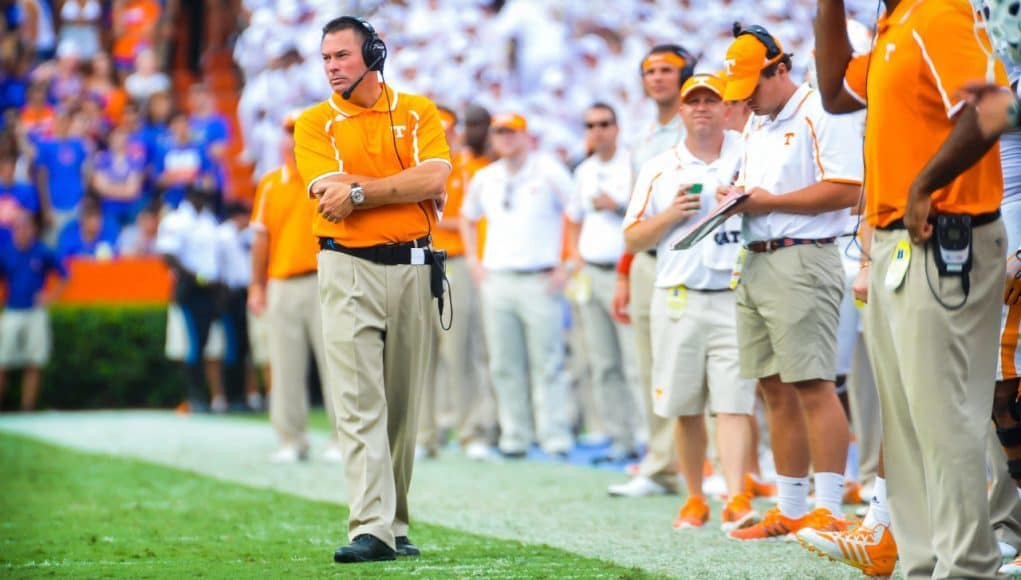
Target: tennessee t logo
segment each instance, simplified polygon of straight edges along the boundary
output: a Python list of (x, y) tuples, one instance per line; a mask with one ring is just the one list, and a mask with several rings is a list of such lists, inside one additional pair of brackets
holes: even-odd
[(726, 73), (728, 77), (732, 76), (732, 69), (736, 64), (736, 59), (728, 59), (725, 61)]
[(791, 132), (789, 132), (784, 134), (785, 142), (785, 146), (789, 146), (790, 144), (791, 139), (795, 136), (795, 133)]
[(396, 138), (404, 138), (404, 133), (406, 129), (406, 125), (393, 125), (393, 131)]

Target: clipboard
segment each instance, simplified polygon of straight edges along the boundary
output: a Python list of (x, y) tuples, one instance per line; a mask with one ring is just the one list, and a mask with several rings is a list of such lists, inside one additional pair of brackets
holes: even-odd
[(712, 232), (729, 218), (728, 212), (748, 199), (750, 195), (742, 191), (734, 191), (726, 197), (707, 215), (695, 224), (674, 243), (671, 250), (687, 250)]

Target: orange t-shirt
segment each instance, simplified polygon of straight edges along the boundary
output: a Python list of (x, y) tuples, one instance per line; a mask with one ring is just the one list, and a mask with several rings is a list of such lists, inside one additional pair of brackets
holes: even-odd
[[(845, 89), (868, 107), (865, 142), (865, 185), (868, 223), (882, 228), (904, 216), (910, 185), (946, 140), (955, 124), (954, 118), (964, 105), (957, 92), (967, 82), (985, 79), (987, 60), (973, 32), (973, 19), (969, 2), (905, 0), (890, 14), (880, 19), (872, 56), (862, 55), (853, 59), (845, 72)], [(946, 186), (935, 191), (931, 197), (934, 210), (943, 213), (963, 213), (975, 215), (992, 212), (1000, 207), (1003, 190), (999, 148), (996, 144), (984, 157)], [(1006, 86), (1006, 76), (1002, 66), (996, 63), (996, 82)], [(982, 31), (982, 43), (989, 43)]]
[(27, 132), (33, 132), (48, 136), (52, 133), (53, 126), (56, 116), (54, 109), (50, 106), (38, 107), (26, 107), (22, 109), (20, 116), (20, 122)]
[[(404, 93), (397, 93), (384, 85), (392, 108), (388, 115), (387, 96), (383, 94), (371, 108), (363, 108), (343, 99), (335, 93), (327, 100), (304, 111), (295, 124), (295, 154), (298, 168), (308, 191), (315, 182), (327, 176), (347, 173), (372, 178), (381, 178), (394, 175), (408, 168), (429, 162), (441, 162), (451, 166), (449, 148), (434, 104), (425, 97)], [(312, 231), (316, 236), (332, 238), (347, 247), (364, 247), (382, 244), (414, 241), (433, 231), (437, 216), (433, 202), (388, 205), (365, 210), (358, 210), (335, 225), (316, 213)]]
[[(446, 188), (447, 198), (444, 210), (444, 217), (459, 218), (465, 190), (476, 172), (491, 162), (484, 156), (475, 157), (470, 150), (466, 149), (459, 152), (452, 157), (452, 170), (447, 182)], [(464, 255), (465, 249), (459, 232), (434, 229), (434, 245), (438, 248), (446, 250), (449, 256), (455, 257)], [(484, 239), (480, 232), (480, 247)]]
[(122, 25), (121, 35), (114, 42), (113, 54), (116, 59), (123, 61), (132, 61), (140, 50), (152, 43), (151, 34), (160, 20), (161, 10), (160, 4), (155, 0), (128, 0), (114, 19)]
[(268, 278), (281, 279), (316, 271), (319, 247), (316, 239), (312, 234), (312, 224), (317, 208), (317, 202), (306, 195), (304, 185), (295, 168), (286, 165), (264, 176), (257, 187), (251, 225), (268, 233), (269, 249)]

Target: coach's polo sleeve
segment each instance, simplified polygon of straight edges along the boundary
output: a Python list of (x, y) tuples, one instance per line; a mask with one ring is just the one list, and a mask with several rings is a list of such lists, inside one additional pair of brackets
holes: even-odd
[(423, 98), (421, 105), (416, 105), (412, 112), (412, 116), (415, 120), (412, 135), (413, 158), (416, 166), (428, 162), (442, 162), (451, 168), (450, 150), (436, 107), (431, 101)]
[(326, 177), (344, 173), (343, 164), (332, 133), (334, 119), (327, 105), (319, 105), (304, 112), (297, 121), (294, 130), (295, 150), (295, 158), (298, 170), (306, 187), (306, 193), (310, 193), (315, 182)]

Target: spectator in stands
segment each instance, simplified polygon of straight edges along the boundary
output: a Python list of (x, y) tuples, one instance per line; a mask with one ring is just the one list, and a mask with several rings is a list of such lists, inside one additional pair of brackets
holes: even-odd
[(40, 62), (51, 59), (55, 52), (57, 39), (54, 26), (54, 17), (50, 2), (43, 0), (18, 0), (21, 21), (18, 28), (23, 44), (31, 49), (36, 60)]
[(107, 120), (113, 124), (119, 123), (124, 109), (128, 102), (127, 94), (117, 81), (110, 56), (104, 52), (97, 52), (90, 61), (90, 71), (85, 80), (86, 95), (100, 103), (102, 107)]
[(36, 82), (29, 86), (27, 90), (26, 104), (20, 111), (20, 122), (24, 130), (30, 138), (51, 137), (56, 117), (56, 111), (49, 101), (47, 95), (48, 89), (46, 83)]
[(155, 0), (124, 0), (115, 4), (113, 16), (113, 32), (115, 39), (113, 53), (117, 69), (124, 75), (130, 70), (136, 59), (143, 50), (154, 48), (157, 28), (161, 14), (161, 4)]
[(53, 101), (65, 107), (80, 97), (84, 91), (84, 82), (81, 72), (81, 61), (80, 52), (73, 42), (65, 41), (58, 44), (56, 66), (53, 72), (53, 77), (50, 81), (50, 95)]
[[(0, 316), (0, 403), (3, 399), (7, 369), (24, 367), (21, 389), (21, 411), (29, 411), (35, 408), (43, 369), (49, 360), (52, 346), (47, 307), (62, 291), (67, 273), (55, 255), (39, 241), (41, 224), (40, 215), (20, 211), (14, 222), (13, 243), (0, 248), (0, 276), (7, 285), (6, 308)], [(47, 276), (55, 272), (62, 281), (46, 290)]]
[(92, 174), (92, 187), (100, 197), (104, 218), (119, 228), (133, 222), (136, 214), (145, 200), (143, 195), (144, 169), (143, 160), (132, 156), (128, 149), (128, 131), (123, 128), (115, 128), (108, 136), (108, 150), (97, 153)]
[(144, 124), (138, 107), (135, 103), (128, 101), (125, 105), (120, 117), (120, 121), (117, 126), (125, 131), (127, 135), (127, 152), (132, 161), (139, 163), (146, 171), (149, 159)]
[(8, 152), (2, 152), (0, 156), (0, 248), (5, 247), (11, 243), (13, 226), (17, 218), (21, 213), (28, 212), (33, 214), (39, 211), (38, 198), (35, 188), (28, 182), (22, 182), (15, 179), (15, 169), (17, 158)]
[(181, 112), (176, 112), (171, 117), (169, 125), (170, 135), (170, 143), (158, 152), (154, 161), (154, 172), (158, 186), (163, 189), (163, 203), (171, 208), (176, 208), (182, 200), (189, 185), (197, 183), (211, 174), (211, 164), (201, 143), (196, 142), (191, 136), (188, 116)]
[(220, 319), (223, 326), (226, 341), (223, 362), (223, 384), (229, 410), (247, 410), (244, 397), (249, 348), (247, 325), (247, 291), (252, 275), (251, 249), (252, 245), (252, 233), (248, 226), (251, 209), (235, 201), (225, 207), (226, 217), (217, 230), (216, 250), (221, 282), (224, 287), (224, 294), (220, 303)]
[(10, 109), (21, 109), (26, 103), (28, 86), (32, 83), (29, 74), (32, 64), (30, 55), (22, 46), (15, 43), (10, 48), (7, 55), (3, 59), (3, 73), (0, 79), (0, 110), (6, 111)]
[(97, 0), (65, 0), (59, 11), (60, 27), (59, 37), (62, 42), (73, 42), (78, 49), (83, 59), (90, 59), (100, 51), (100, 22), (103, 15), (102, 4)]
[(67, 224), (60, 233), (57, 244), (57, 255), (65, 264), (72, 258), (88, 258), (106, 260), (113, 258), (117, 235), (117, 227), (105, 220), (99, 200), (91, 194), (83, 200), (79, 217), (74, 219)]
[(145, 49), (140, 52), (135, 60), (135, 71), (125, 78), (125, 90), (131, 98), (143, 106), (154, 93), (169, 91), (171, 87), (169, 77), (159, 69), (155, 53), (150, 49)]
[(160, 209), (158, 203), (150, 203), (141, 209), (136, 216), (134, 223), (123, 228), (117, 240), (116, 250), (117, 256), (128, 257), (145, 257), (158, 255), (155, 248), (159, 222), (159, 213)]
[(62, 112), (56, 120), (54, 138), (41, 141), (38, 145), (37, 157), (35, 163), (37, 177), (36, 181), (40, 199), (40, 205), (46, 225), (53, 228), (50, 233), (53, 237), (61, 232), (65, 224), (73, 218), (75, 210), (85, 193), (85, 186), (87, 182), (89, 150), (84, 138), (84, 124), (81, 115), (76, 113)]
[(146, 149), (147, 166), (153, 167), (161, 150), (170, 146), (172, 142), (169, 126), (170, 121), (175, 109), (175, 105), (172, 95), (167, 92), (155, 93), (146, 104), (140, 107), (144, 114), (144, 118), (141, 127), (141, 133)]
[(189, 108), (191, 114), (189, 124), (192, 138), (201, 143), (205, 150), (206, 155), (215, 166), (217, 186), (222, 189), (224, 184), (224, 165), (229, 134), (229, 126), (226, 118), (216, 110), (216, 103), (212, 93), (204, 84), (198, 83), (189, 88)]

